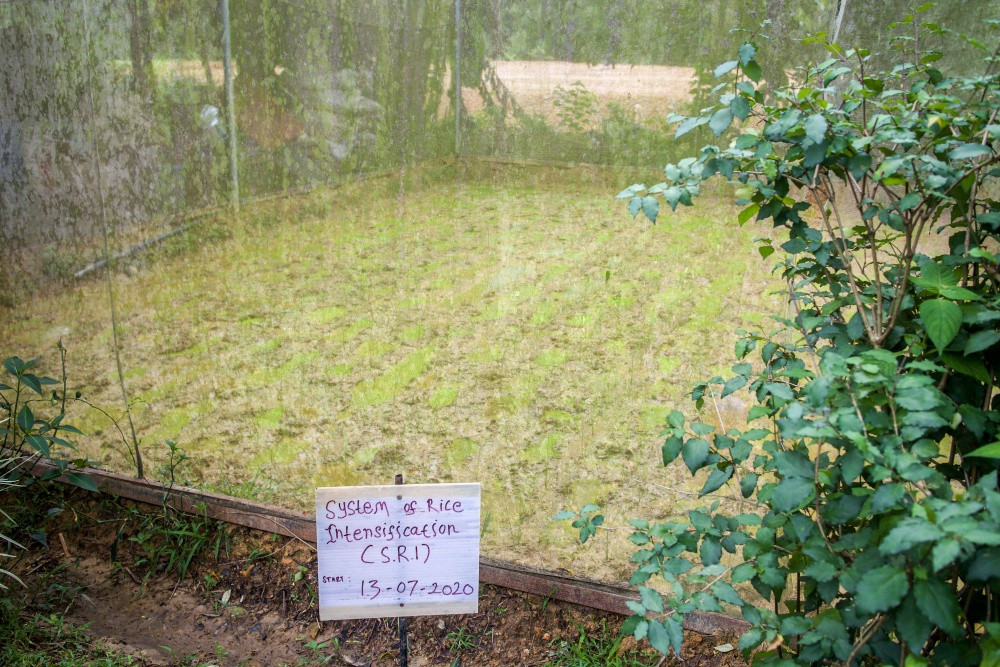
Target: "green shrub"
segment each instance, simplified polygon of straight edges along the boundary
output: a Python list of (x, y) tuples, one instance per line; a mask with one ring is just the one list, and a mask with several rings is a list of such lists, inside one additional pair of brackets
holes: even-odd
[[(0, 449), (5, 457), (0, 468), (0, 479), (10, 484), (28, 485), (38, 481), (47, 481), (63, 475), (72, 484), (88, 490), (97, 491), (97, 487), (89, 476), (78, 470), (92, 463), (84, 458), (71, 458), (76, 447), (63, 437), (82, 434), (77, 428), (64, 422), (67, 397), (67, 379), (65, 373), (65, 349), (60, 343), (59, 350), (61, 356), (63, 372), (61, 381), (45, 376), (39, 376), (32, 372), (41, 359), (24, 360), (16, 356), (6, 358), (2, 364), (13, 385), (0, 382)], [(53, 465), (52, 469), (37, 478), (28, 473), (36, 460), (44, 459)], [(43, 413), (57, 409), (58, 413), (50, 417)]]
[(576, 81), (565, 89), (562, 85), (557, 85), (554, 92), (553, 105), (556, 109), (560, 128), (575, 132), (584, 132), (590, 129), (599, 113), (598, 100), (597, 96), (588, 90), (581, 81)]
[[(0, 492), (13, 490), (54, 479), (63, 474), (70, 483), (85, 489), (96, 491), (97, 487), (87, 474), (78, 470), (92, 463), (83, 458), (68, 459), (75, 447), (62, 436), (81, 433), (77, 428), (65, 423), (66, 377), (64, 371), (62, 382), (32, 372), (41, 359), (25, 361), (16, 356), (4, 359), (3, 366), (13, 385), (0, 382)], [(13, 557), (6, 550), (24, 547), (8, 535), (0, 532), (0, 558)], [(44, 458), (55, 467), (36, 478), (29, 472), (36, 461)], [(16, 527), (15, 518), (0, 509), (4, 525)], [(55, 416), (44, 419), (42, 414), (46, 408), (59, 410)], [(17, 579), (11, 572), (0, 568), (0, 576)], [(65, 350), (60, 343), (59, 349), (65, 370)], [(47, 388), (61, 385), (61, 391), (53, 389), (46, 398)], [(7, 587), (0, 579), (0, 590)]]
[[(900, 63), (887, 72), (873, 71), (868, 50), (843, 48), (816, 37), (832, 57), (804, 71), (795, 85), (764, 93), (753, 34), (740, 48), (737, 58), (718, 67), (720, 102), (696, 118), (675, 117), (678, 136), (705, 124), (717, 138), (742, 120), (728, 145), (704, 147), (698, 155), (666, 166), (664, 183), (632, 186), (620, 194), (633, 216), (641, 212), (655, 223), (660, 203), (691, 205), (702, 181), (718, 174), (730, 180), (745, 206), (737, 222), (770, 221), (777, 234), (760, 242), (760, 254), (777, 258), (776, 273), (786, 279), (790, 318), (775, 317), (776, 331), (741, 334), (732, 375), (697, 384), (692, 395), (699, 410), (737, 391), (748, 391), (754, 401), (747, 429), (717, 429), (674, 411), (668, 416), (662, 453), (665, 466), (680, 458), (693, 475), (703, 478), (702, 495), (725, 493), (726, 502), (689, 512), (685, 520), (631, 522), (638, 601), (626, 629), (664, 653), (681, 648), (683, 616), (695, 610), (739, 609), (750, 626), (738, 645), (757, 664), (995, 665), (1000, 658), (1000, 495), (998, 488), (1000, 400), (996, 393), (1000, 311), (1000, 202), (994, 198), (1000, 138), (997, 51), (921, 20), (919, 11), (905, 18), (894, 44)], [(982, 52), (986, 74), (946, 78), (935, 64), (944, 54), (917, 46), (961, 38)], [(588, 509), (573, 516), (585, 540), (604, 517)]]

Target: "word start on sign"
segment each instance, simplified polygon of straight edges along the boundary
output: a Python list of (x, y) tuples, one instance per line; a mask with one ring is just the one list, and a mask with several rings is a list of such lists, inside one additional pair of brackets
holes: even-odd
[(480, 516), (480, 484), (429, 484), (361, 487), (323, 487), (316, 490), (316, 513), (320, 620), (334, 620), (361, 618), (473, 613), (478, 612)]

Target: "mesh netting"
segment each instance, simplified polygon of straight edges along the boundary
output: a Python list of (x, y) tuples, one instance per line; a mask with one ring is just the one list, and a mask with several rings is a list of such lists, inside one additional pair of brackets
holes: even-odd
[[(596, 501), (618, 529), (634, 514), (670, 516), (700, 504), (682, 478), (659, 465), (658, 434), (670, 407), (688, 408), (689, 384), (725, 370), (735, 328), (751, 328), (782, 307), (749, 239), (768, 230), (733, 230), (727, 191), (672, 226), (629, 225), (613, 194), (705, 142), (704, 128), (676, 142), (665, 116), (699, 110), (714, 93), (714, 70), (765, 20), (759, 58), (769, 84), (795, 82), (796, 66), (827, 56), (801, 39), (822, 30), (892, 63), (888, 23), (904, 17), (908, 3), (890, 0), (501, 0), (349, 2), (345, 0), (67, 0), (59, 2), (0, 1), (0, 334), (4, 356), (43, 357), (47, 373), (58, 376), (57, 340), (67, 346), (69, 382), (82, 396), (68, 407), (83, 453), (112, 469), (135, 471), (137, 445), (150, 478), (164, 472), (170, 440), (190, 454), (179, 481), (307, 508), (315, 485), (386, 484), (399, 471), (411, 482), (480, 481), (484, 487), (484, 554), (609, 578), (627, 575), (629, 544), (612, 530), (594, 550), (574, 549), (572, 531), (550, 519), (560, 508)], [(927, 18), (975, 36), (998, 2), (942, 2)], [(746, 417), (746, 406), (736, 398), (701, 417), (724, 426)], [(975, 67), (972, 49), (949, 52), (941, 71)]]

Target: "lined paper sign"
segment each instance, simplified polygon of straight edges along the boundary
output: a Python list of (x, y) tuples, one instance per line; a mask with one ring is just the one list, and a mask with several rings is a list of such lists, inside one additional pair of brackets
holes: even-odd
[(316, 513), (320, 620), (472, 613), (478, 612), (480, 519), (480, 484), (427, 484), (413, 485), (354, 487), (323, 487), (316, 490)]

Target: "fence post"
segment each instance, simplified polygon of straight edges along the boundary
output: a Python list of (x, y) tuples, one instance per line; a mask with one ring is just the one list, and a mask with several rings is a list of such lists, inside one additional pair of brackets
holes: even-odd
[(229, 0), (220, 0), (223, 28), (224, 66), (225, 93), (226, 97), (229, 157), (230, 169), (230, 201), (234, 210), (239, 210), (239, 189), (236, 126), (231, 47), (231, 36), (229, 6)]
[(455, 28), (456, 32), (455, 45), (454, 90), (455, 99), (454, 103), (455, 109), (455, 150), (456, 156), (461, 156), (461, 111), (462, 107), (461, 92), (460, 64), (461, 58), (461, 0), (455, 0)]

